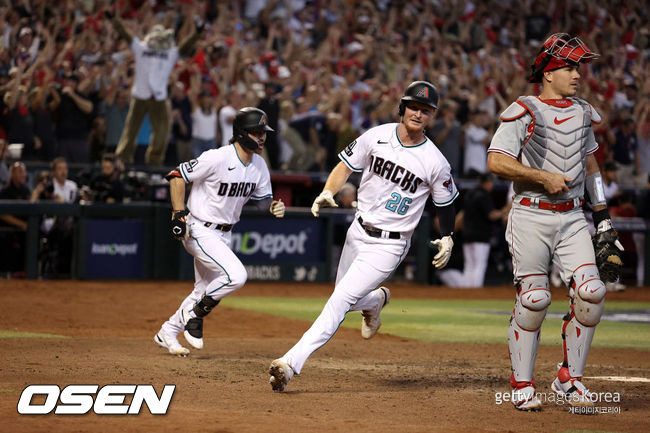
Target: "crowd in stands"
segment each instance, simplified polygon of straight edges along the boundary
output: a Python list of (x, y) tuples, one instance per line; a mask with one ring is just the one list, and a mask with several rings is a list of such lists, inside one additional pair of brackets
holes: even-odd
[[(531, 0), (498, 0), (455, 2), (419, 0), (256, 0), (240, 1), (90, 0), (16, 1), (0, 0), (0, 182), (6, 187), (13, 158), (6, 155), (9, 144), (22, 143), (21, 162), (50, 162), (62, 156), (70, 163), (94, 166), (107, 180), (96, 182), (92, 173), (79, 180), (80, 199), (91, 196), (120, 201), (125, 195), (124, 164), (107, 155), (116, 151), (132, 100), (131, 89), (135, 77), (134, 54), (110, 17), (114, 14), (128, 32), (143, 41), (157, 23), (170, 30), (178, 44), (200, 28), (202, 32), (190, 56), (178, 59), (168, 82), (169, 143), (163, 165), (171, 167), (196, 156), (206, 148), (227, 145), (235, 112), (246, 105), (263, 108), (277, 133), (268, 136), (264, 155), (273, 171), (324, 172), (336, 165), (338, 151), (367, 129), (397, 119), (397, 106), (406, 84), (421, 79), (435, 83), (441, 94), (440, 110), (428, 134), (449, 160), (455, 178), (474, 177), (486, 172), (485, 155), (500, 113), (521, 94), (535, 94), (539, 90), (527, 81), (530, 65), (543, 41), (550, 34), (563, 31), (578, 36), (602, 57), (581, 69), (582, 79), (579, 96), (594, 104), (604, 119), (594, 130), (600, 146), (597, 157), (601, 164), (615, 163), (621, 186), (647, 188), (650, 169), (650, 40), (647, 2), (630, 0), (620, 3), (582, 0), (544, 3)], [(135, 164), (143, 165), (152, 125), (146, 117), (138, 136)], [(93, 191), (93, 186), (102, 184), (103, 192)], [(32, 189), (37, 185), (35, 177), (28, 183)], [(108, 175), (108, 165), (117, 173)]]

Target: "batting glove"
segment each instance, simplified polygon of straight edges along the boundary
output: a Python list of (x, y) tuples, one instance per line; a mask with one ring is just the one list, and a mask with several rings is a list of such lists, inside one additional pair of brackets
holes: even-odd
[(277, 218), (283, 218), (285, 214), (285, 204), (281, 201), (283, 200), (275, 200), (271, 202), (270, 210), (271, 214), (272, 214)]
[(186, 209), (182, 211), (172, 211), (172, 221), (171, 228), (172, 236), (176, 239), (181, 241), (185, 239), (188, 234), (187, 229), (185, 216), (189, 213)]
[(323, 190), (320, 194), (314, 201), (312, 205), (311, 210), (312, 214), (316, 217), (318, 217), (321, 206), (339, 207), (336, 203), (333, 198), (332, 192), (328, 190)]
[(452, 249), (454, 244), (453, 240), (451, 236), (445, 236), (440, 239), (435, 240), (430, 242), (431, 245), (437, 248), (439, 252), (434, 256), (432, 263), (436, 269), (440, 269), (444, 268), (447, 264), (451, 256)]

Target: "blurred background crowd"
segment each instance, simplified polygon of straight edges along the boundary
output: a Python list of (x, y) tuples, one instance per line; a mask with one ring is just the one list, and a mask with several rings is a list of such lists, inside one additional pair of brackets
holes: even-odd
[[(264, 156), (273, 173), (325, 173), (337, 163), (337, 152), (364, 131), (382, 123), (397, 121), (397, 105), (405, 87), (414, 80), (427, 80), (437, 85), (442, 99), (435, 121), (426, 132), (447, 158), (459, 183), (486, 173), (486, 149), (498, 124), (498, 114), (520, 95), (534, 94), (539, 90), (526, 80), (531, 62), (545, 38), (556, 31), (577, 35), (602, 57), (583, 67), (579, 95), (593, 104), (605, 120), (594, 129), (600, 148), (596, 155), (604, 170), (606, 163), (618, 191), (610, 196), (615, 199), (629, 187), (635, 191), (623, 199), (635, 206), (639, 192), (647, 189), (650, 170), (650, 65), (650, 42), (647, 1), (631, 0), (619, 3), (579, 0), (540, 2), (529, 0), (448, 1), (432, 0), (250, 0), (246, 1), (84, 0), (1, 0), (0, 14), (0, 198), (45, 200), (57, 165), (66, 165), (65, 177), (77, 186), (72, 197), (50, 196), (59, 201), (109, 201), (151, 199), (164, 168), (195, 157), (204, 149), (226, 145), (232, 133), (232, 120), (239, 107), (256, 106), (264, 110), (277, 133), (268, 135)], [(166, 102), (169, 135), (163, 167), (144, 167), (152, 124), (146, 116), (138, 133), (134, 164), (125, 166), (114, 156), (132, 101), (131, 88), (137, 74), (159, 72), (135, 70), (134, 51), (116, 29), (117, 20), (133, 35), (144, 41), (157, 23), (171, 30), (176, 46), (202, 29), (190, 55), (177, 60), (169, 78)], [(143, 167), (136, 176), (131, 167)]]

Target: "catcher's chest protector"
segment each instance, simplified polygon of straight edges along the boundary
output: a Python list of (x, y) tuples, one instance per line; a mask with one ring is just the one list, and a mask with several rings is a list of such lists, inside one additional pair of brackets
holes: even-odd
[(570, 183), (568, 192), (553, 196), (553, 200), (566, 200), (584, 196), (584, 184), (586, 173), (586, 157), (589, 134), (592, 123), (591, 107), (586, 102), (576, 98), (570, 98), (572, 105), (565, 107), (559, 107), (542, 102), (539, 98), (530, 96), (519, 97), (519, 102), (524, 104), (533, 116), (533, 122), (527, 132), (528, 139), (521, 152), (520, 159), (523, 165), (555, 173), (561, 173), (574, 180)]

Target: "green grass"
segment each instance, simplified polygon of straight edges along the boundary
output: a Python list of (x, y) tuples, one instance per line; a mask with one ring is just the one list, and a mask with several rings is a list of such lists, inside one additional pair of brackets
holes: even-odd
[(4, 330), (0, 330), (0, 339), (7, 338), (48, 338), (46, 339), (55, 338), (70, 338), (62, 335), (52, 334), (34, 333), (26, 332), (12, 331)]
[[(507, 328), (514, 301), (495, 300), (403, 300), (395, 299), (382, 311), (382, 328), (379, 332), (427, 342), (450, 342), (473, 343), (507, 344)], [(311, 322), (318, 316), (326, 300), (315, 298), (284, 298), (232, 297), (224, 300), (223, 305), (230, 307), (270, 314), (276, 316)], [(650, 350), (650, 341), (647, 337), (650, 328), (648, 324), (611, 322), (603, 322), (599, 323), (593, 342), (593, 347), (628, 348)], [(547, 318), (543, 323), (541, 345), (561, 345), (560, 331), (562, 322), (560, 318)], [(650, 309), (650, 302), (628, 302), (608, 301), (605, 307), (606, 313), (645, 309)], [(360, 329), (360, 312), (350, 312), (341, 326)], [(565, 313), (568, 307), (567, 303), (555, 301), (548, 310), (553, 313)]]

